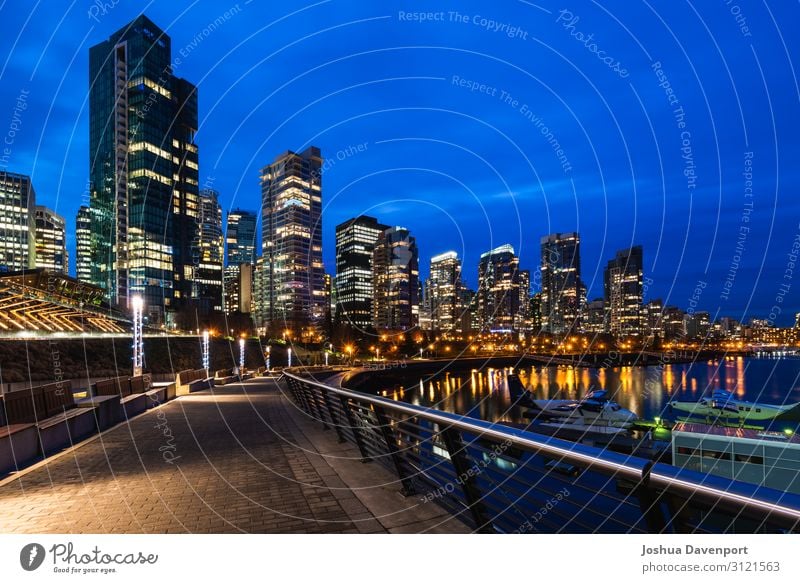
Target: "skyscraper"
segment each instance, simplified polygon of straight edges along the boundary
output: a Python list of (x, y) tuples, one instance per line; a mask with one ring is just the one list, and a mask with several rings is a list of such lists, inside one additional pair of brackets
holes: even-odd
[(459, 314), (461, 283), (461, 263), (455, 250), (432, 257), (430, 261), (430, 273), (426, 288), (426, 298), (429, 304), (430, 316), (430, 329), (445, 332), (453, 332), (460, 323)]
[(511, 245), (505, 244), (480, 255), (478, 270), (478, 315), (482, 331), (509, 333), (513, 331), (517, 322), (520, 309), (520, 285), (519, 262)]
[(224, 311), (229, 314), (235, 312), (250, 313), (253, 289), (253, 278), (256, 255), (255, 250), (255, 238), (257, 218), (256, 214), (246, 210), (236, 209), (228, 213), (226, 229), (226, 265), (224, 269)]
[(531, 330), (530, 305), (530, 270), (519, 270), (519, 305), (514, 327), (516, 331), (527, 332)]
[(35, 193), (29, 176), (4, 171), (0, 171), (0, 226), (0, 271), (14, 271), (35, 268)]
[(336, 272), (335, 279), (336, 301), (336, 317), (338, 321), (358, 329), (363, 329), (372, 325), (373, 313), (372, 313), (374, 289), (373, 254), (377, 240), (389, 227), (379, 223), (376, 218), (364, 215), (345, 221), (336, 227)]
[(265, 327), (299, 329), (309, 324), (315, 327), (323, 323), (325, 310), (324, 270), (322, 260), (322, 188), (321, 181), (322, 157), (319, 149), (312, 146), (299, 154), (289, 151), (277, 157), (273, 163), (263, 168), (261, 172), (262, 206), (262, 255), (264, 259), (262, 311), (258, 316), (260, 325)]
[(82, 282), (91, 283), (91, 219), (89, 207), (84, 205), (80, 207), (76, 217), (76, 278)]
[(154, 321), (165, 321), (176, 307), (191, 301), (194, 251), (199, 209), (198, 152), (194, 140), (197, 123), (197, 93), (192, 84), (171, 74), (171, 39), (145, 16), (141, 15), (104, 41), (90, 49), (90, 147), (92, 282), (105, 290), (113, 304), (127, 306), (131, 294), (143, 295), (146, 313)]
[(373, 256), (374, 282), (373, 324), (376, 329), (398, 331), (407, 330), (417, 326), (419, 314), (419, 283), (418, 252), (415, 239), (405, 227), (392, 227), (381, 233), (375, 245)]
[(255, 236), (256, 232), (257, 216), (254, 212), (240, 209), (236, 209), (228, 212), (226, 230), (226, 266), (239, 265), (244, 263), (255, 264), (256, 240)]
[(64, 219), (49, 208), (36, 205), (35, 210), (35, 223), (36, 267), (50, 270), (65, 274), (69, 273), (69, 265), (66, 244), (66, 225)]
[(618, 251), (614, 259), (609, 261), (604, 272), (605, 307), (608, 313), (608, 324), (611, 333), (621, 337), (639, 335), (642, 331), (643, 267), (643, 254), (641, 245)]
[(585, 288), (581, 280), (580, 263), (580, 238), (578, 234), (574, 233), (557, 233), (541, 238), (541, 313), (543, 330), (557, 334), (563, 334), (578, 330), (580, 325), (580, 316), (585, 298)]
[(198, 233), (195, 252), (194, 271), (192, 282), (192, 299), (200, 314), (209, 314), (222, 311), (223, 293), (223, 250), (222, 213), (218, 198), (218, 192), (212, 189), (203, 189), (200, 194), (200, 212), (198, 226)]

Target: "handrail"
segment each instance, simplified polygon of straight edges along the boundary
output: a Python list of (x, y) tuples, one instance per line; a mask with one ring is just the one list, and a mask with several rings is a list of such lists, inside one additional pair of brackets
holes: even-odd
[(547, 455), (557, 455), (562, 458), (586, 466), (598, 466), (610, 471), (624, 474), (630, 478), (640, 480), (644, 477), (645, 467), (649, 465), (647, 461), (636, 458), (630, 462), (628, 456), (607, 451), (608, 459), (600, 459), (594, 454), (595, 448), (551, 437), (541, 437), (535, 434), (510, 427), (495, 424), (482, 420), (392, 400), (384, 397), (370, 395), (328, 385), (284, 371), (284, 375), (292, 378), (299, 382), (310, 384), (339, 396), (379, 406), (400, 413), (471, 432), (479, 431), (483, 436), (489, 436), (501, 441), (508, 440), (515, 446), (531, 453), (543, 453)]
[(725, 478), (696, 472), (567, 441), (481, 420), (328, 385), (285, 369), (283, 376), (337, 396), (403, 415), (414, 417), (503, 442), (507, 441), (513, 446), (527, 452), (555, 457), (567, 462), (627, 478), (635, 483), (688, 498), (709, 502), (709, 509), (720, 507), (739, 515), (756, 518), (767, 515), (780, 518), (794, 528), (800, 523), (800, 496), (788, 494)]

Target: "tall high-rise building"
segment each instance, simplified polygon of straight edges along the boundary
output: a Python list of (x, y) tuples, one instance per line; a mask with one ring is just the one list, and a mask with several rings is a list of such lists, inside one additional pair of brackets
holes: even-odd
[(643, 306), (642, 312), (643, 328), (643, 332), (645, 336), (651, 339), (657, 337), (664, 338), (664, 307), (661, 299), (653, 299)]
[(222, 212), (217, 191), (210, 189), (203, 189), (200, 193), (200, 211), (198, 225), (198, 233), (195, 252), (194, 271), (192, 280), (191, 297), (200, 314), (209, 314), (223, 311), (223, 249)]
[(261, 299), (262, 312), (257, 315), (261, 326), (277, 328), (298, 329), (308, 325), (315, 327), (323, 323), (325, 311), (324, 269), (322, 259), (322, 157), (319, 149), (313, 146), (300, 153), (289, 151), (278, 156), (274, 162), (261, 170), (262, 208), (262, 245), (264, 288), (265, 297)]
[(460, 315), (459, 311), (461, 288), (461, 263), (455, 251), (450, 251), (432, 257), (430, 261), (430, 274), (426, 284), (426, 300), (429, 312), (429, 329), (445, 332), (454, 332), (460, 323)]
[(255, 213), (247, 210), (236, 209), (228, 212), (226, 230), (226, 266), (239, 265), (245, 263), (254, 264), (256, 256), (256, 231), (257, 217)]
[(373, 256), (374, 281), (373, 324), (376, 329), (397, 331), (410, 329), (418, 325), (419, 311), (419, 283), (418, 252), (415, 239), (405, 227), (392, 227), (382, 232), (375, 245)]
[(29, 176), (4, 171), (0, 171), (0, 234), (0, 271), (14, 271), (30, 269), (36, 267), (35, 226), (35, 201), (36, 195)]
[(618, 251), (613, 259), (608, 262), (604, 275), (605, 305), (608, 315), (609, 330), (612, 334), (623, 337), (641, 335), (642, 331), (643, 271), (643, 252), (641, 246), (635, 246), (628, 249)]
[(471, 334), (480, 330), (480, 321), (478, 316), (477, 301), (477, 296), (476, 292), (462, 285), (459, 296), (459, 331), (463, 334)]
[(514, 330), (522, 332), (529, 332), (532, 328), (530, 314), (530, 270), (519, 270), (519, 308), (515, 319)]
[(530, 297), (529, 306), (529, 310), (531, 326), (531, 330), (534, 332), (540, 332), (542, 328), (541, 307), (541, 292), (537, 292)]
[(519, 262), (511, 245), (507, 244), (483, 253), (480, 257), (478, 268), (478, 283), (477, 300), (478, 314), (481, 330), (508, 333), (514, 331), (520, 309), (520, 285)]
[(35, 210), (35, 225), (36, 267), (50, 270), (65, 274), (69, 274), (69, 264), (66, 243), (66, 225), (63, 217), (46, 207), (36, 205)]
[(681, 309), (675, 306), (666, 306), (663, 311), (663, 316), (662, 320), (663, 324), (664, 336), (667, 339), (685, 338), (684, 321), (685, 312)]
[(598, 298), (586, 303), (585, 313), (582, 319), (582, 328), (584, 332), (591, 334), (602, 334), (608, 332), (607, 319), (607, 314), (605, 302), (602, 298)]
[(237, 312), (248, 314), (253, 310), (253, 295), (255, 292), (255, 264), (243, 263), (239, 265), (230, 265), (224, 268), (224, 288), (225, 292), (224, 301), (224, 309), (226, 314)]
[(91, 283), (91, 217), (89, 207), (84, 205), (79, 208), (76, 218), (76, 275), (77, 279), (83, 282)]
[(339, 322), (359, 329), (363, 329), (372, 325), (372, 311), (374, 290), (373, 253), (377, 240), (389, 227), (379, 223), (376, 218), (363, 215), (340, 223), (336, 228), (336, 272), (335, 279), (336, 301), (336, 317)]
[(257, 215), (251, 211), (236, 209), (228, 213), (225, 238), (226, 244), (226, 251), (224, 274), (224, 309), (227, 314), (235, 312), (250, 313), (252, 300), (254, 276)]
[(197, 126), (197, 92), (192, 84), (171, 74), (171, 39), (143, 14), (90, 50), (90, 149), (92, 282), (105, 290), (113, 304), (127, 307), (130, 295), (141, 295), (144, 300), (146, 313), (152, 321), (169, 322), (169, 313), (192, 300), (192, 281), (195, 276), (194, 251), (199, 212), (198, 153), (194, 138)]
[(585, 287), (581, 281), (580, 260), (580, 238), (578, 234), (574, 233), (557, 233), (541, 238), (541, 309), (543, 330), (556, 334), (563, 334), (578, 330), (580, 326), (580, 317), (585, 299)]

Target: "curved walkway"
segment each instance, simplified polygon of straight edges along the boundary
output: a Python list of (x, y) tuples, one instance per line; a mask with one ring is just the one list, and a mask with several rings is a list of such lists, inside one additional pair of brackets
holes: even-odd
[(351, 445), (338, 443), (334, 432), (326, 432), (293, 406), (274, 379), (255, 379), (173, 400), (0, 482), (0, 533), (189, 533), (467, 532), (467, 528), (436, 505), (400, 496), (394, 477), (378, 465), (361, 463)]

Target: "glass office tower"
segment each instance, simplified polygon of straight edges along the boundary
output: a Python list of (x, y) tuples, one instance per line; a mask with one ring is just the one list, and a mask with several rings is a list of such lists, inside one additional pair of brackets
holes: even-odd
[(338, 321), (362, 330), (372, 325), (372, 308), (374, 291), (373, 284), (374, 275), (373, 264), (373, 252), (379, 236), (389, 227), (379, 223), (376, 218), (362, 215), (344, 222), (336, 227), (336, 311)]
[(144, 297), (146, 312), (151, 320), (169, 323), (169, 313), (191, 301), (191, 282), (195, 275), (192, 246), (196, 237), (199, 211), (198, 186), (198, 154), (194, 139), (197, 123), (197, 93), (192, 84), (171, 74), (171, 39), (146, 16), (142, 15), (90, 50), (90, 149), (92, 282), (105, 290), (113, 304), (125, 307), (133, 293)]
[(326, 311), (322, 251), (322, 190), (321, 181), (322, 158), (320, 149), (312, 146), (300, 153), (288, 151), (277, 157), (273, 163), (263, 168), (261, 172), (262, 206), (262, 246), (263, 268), (259, 274), (263, 279), (261, 286), (263, 297), (258, 299), (259, 311), (256, 315), (258, 326), (277, 331), (282, 329), (298, 332), (323, 325)]

